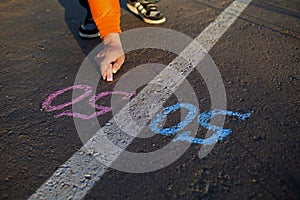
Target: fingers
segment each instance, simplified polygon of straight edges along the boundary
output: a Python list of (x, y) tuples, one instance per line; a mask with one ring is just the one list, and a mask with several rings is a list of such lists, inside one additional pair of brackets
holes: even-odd
[(107, 70), (107, 66), (110, 65), (103, 62), (101, 62), (100, 65), (100, 69), (103, 80), (106, 80), (106, 76), (107, 72), (106, 74)]
[(125, 60), (125, 56), (123, 55), (121, 56), (113, 63), (112, 67), (112, 71), (114, 74), (120, 69), (123, 64)]
[[(100, 69), (103, 80), (111, 81), (112, 81), (112, 75), (111, 77), (112, 71), (112, 66), (111, 62), (112, 63), (114, 59), (111, 55), (112, 54), (106, 54), (106, 55), (102, 57), (102, 61), (100, 63)], [(101, 54), (100, 52), (98, 55)], [(108, 79), (109, 77), (109, 80)]]

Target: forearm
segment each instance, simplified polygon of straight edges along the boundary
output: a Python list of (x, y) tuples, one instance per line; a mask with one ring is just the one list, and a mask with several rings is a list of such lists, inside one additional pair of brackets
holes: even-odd
[(120, 23), (120, 9), (119, 0), (88, 0), (94, 21), (100, 33), (102, 39), (106, 36), (111, 33), (119, 33), (121, 32)]

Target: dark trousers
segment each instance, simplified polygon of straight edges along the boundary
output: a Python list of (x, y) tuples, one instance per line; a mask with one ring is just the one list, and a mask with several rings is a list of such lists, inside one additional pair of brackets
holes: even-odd
[(89, 5), (87, 0), (79, 0), (80, 5), (85, 8), (87, 12), (88, 18), (91, 18), (92, 17)]

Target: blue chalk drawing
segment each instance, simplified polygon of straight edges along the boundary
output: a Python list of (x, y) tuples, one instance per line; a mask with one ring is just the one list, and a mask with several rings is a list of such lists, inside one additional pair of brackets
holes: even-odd
[(215, 110), (211, 111), (207, 111), (201, 114), (200, 114), (198, 119), (201, 126), (209, 130), (211, 130), (215, 132), (213, 135), (206, 139), (196, 138), (190, 136), (190, 132), (186, 131), (183, 133), (177, 136), (173, 141), (182, 141), (199, 144), (204, 145), (210, 145), (214, 144), (218, 141), (220, 141), (227, 137), (231, 132), (231, 129), (227, 129), (217, 126), (213, 125), (208, 122), (210, 119), (216, 115), (222, 115), (233, 116), (237, 117), (241, 120), (243, 121), (251, 115), (250, 113), (241, 114), (241, 113), (224, 110)]
[[(181, 130), (194, 119), (197, 115), (197, 109), (194, 105), (186, 103), (178, 103), (165, 108), (164, 108), (163, 112), (159, 114), (157, 114), (155, 118), (151, 121), (149, 126), (152, 131), (158, 134), (165, 135), (171, 135), (176, 133)], [(158, 127), (161, 122), (167, 117), (167, 115), (176, 111), (181, 108), (184, 108), (188, 110), (188, 113), (184, 120), (185, 121), (183, 121), (176, 125), (168, 128), (160, 128)]]
[(217, 140), (219, 135), (215, 134), (214, 133), (211, 137), (204, 139), (191, 137), (190, 134), (192, 132), (186, 131), (181, 134), (179, 134), (176, 138), (172, 140), (173, 142), (182, 141), (192, 143), (204, 145), (210, 145), (216, 143)]
[[(197, 115), (197, 109), (194, 105), (186, 103), (178, 103), (171, 106), (164, 108), (163, 112), (156, 115), (156, 117), (150, 122), (149, 126), (152, 131), (158, 134), (165, 135), (172, 135), (183, 129), (186, 125), (193, 121), (193, 120)], [(225, 110), (213, 110), (211, 111), (207, 111), (200, 114), (198, 118), (199, 124), (206, 129), (214, 131), (215, 133), (209, 137), (205, 139), (191, 137), (189, 131), (185, 131), (172, 140), (173, 142), (180, 141), (187, 142), (204, 145), (210, 145), (214, 144), (218, 141), (220, 141), (227, 137), (231, 133), (231, 129), (226, 129), (222, 127), (216, 126), (209, 123), (209, 120), (213, 118), (214, 116), (219, 115), (234, 116), (243, 121), (251, 116), (250, 112), (243, 114), (236, 112)], [(176, 111), (182, 108), (188, 109), (188, 114), (183, 121), (176, 125), (168, 128), (159, 128), (159, 126), (163, 120), (167, 117), (167, 115)]]

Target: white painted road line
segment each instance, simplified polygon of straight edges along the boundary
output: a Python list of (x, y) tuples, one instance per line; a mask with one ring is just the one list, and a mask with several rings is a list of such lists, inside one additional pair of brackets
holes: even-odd
[[(59, 167), (51, 177), (28, 199), (82, 199), (93, 186), (101, 177), (109, 166), (115, 161), (122, 152), (122, 151), (111, 152), (103, 157), (108, 161), (105, 165), (100, 163), (97, 159), (94, 158), (93, 152), (88, 151), (87, 149), (92, 149), (93, 144), (101, 142), (102, 135), (98, 132), (77, 152), (63, 165)], [(216, 20), (212, 23), (201, 33), (194, 40), (198, 42), (208, 51), (212, 48), (243, 11), (251, 2), (253, 0), (237, 0), (232, 3), (218, 16)], [(174, 91), (188, 74), (194, 69), (192, 68), (187, 68), (183, 65), (179, 65), (183, 70), (187, 70), (183, 77), (176, 75), (179, 77), (175, 77), (174, 73), (169, 73), (170, 69), (176, 64), (180, 63), (184, 64), (185, 60), (177, 56), (161, 73), (167, 76), (164, 80), (177, 81), (168, 90)], [(195, 45), (188, 45), (181, 54), (182, 57), (189, 61), (198, 63), (199, 59), (203, 59), (203, 49), (195, 49)], [(137, 97), (146, 97), (146, 103), (143, 103), (143, 106), (151, 105), (151, 103), (159, 101), (163, 98), (166, 98), (166, 94), (162, 94), (158, 100), (154, 100), (149, 97), (149, 90), (154, 89), (147, 86), (144, 90), (141, 91)], [(125, 149), (135, 137), (128, 135), (125, 139), (121, 134), (117, 134), (113, 139), (121, 148)], [(104, 134), (119, 133), (119, 129), (112, 119), (110, 121), (112, 125), (103, 127), (102, 130)], [(159, 86), (164, 87), (164, 85), (159, 78)], [(138, 102), (138, 99), (134, 98), (131, 103)], [(123, 109), (116, 115), (122, 116)], [(158, 79), (157, 76), (151, 83), (155, 83)], [(157, 108), (153, 110), (154, 115)]]

